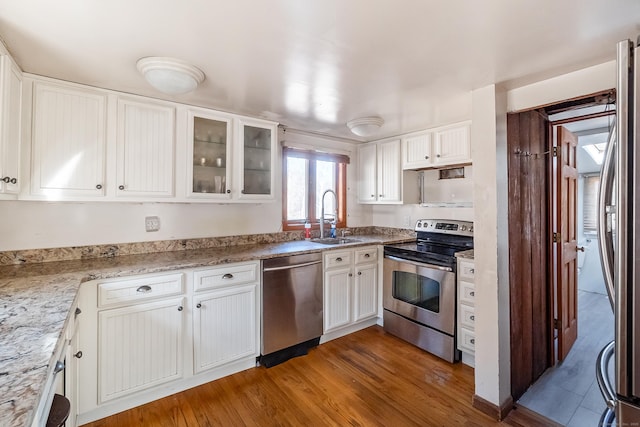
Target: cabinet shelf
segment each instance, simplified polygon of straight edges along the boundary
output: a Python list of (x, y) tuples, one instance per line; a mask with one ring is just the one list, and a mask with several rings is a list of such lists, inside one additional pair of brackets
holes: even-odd
[(271, 171), (271, 169), (250, 168), (246, 168), (243, 170), (247, 171), (256, 172), (261, 172), (270, 173)]
[(225, 146), (227, 145), (225, 141), (215, 141), (203, 140), (195, 138), (194, 137), (194, 142), (195, 142), (203, 144), (213, 144)]
[(224, 166), (220, 166), (220, 167), (213, 165), (203, 165), (199, 163), (195, 162), (194, 162), (193, 166), (196, 168), (205, 168), (218, 169), (223, 170), (227, 168)]
[(249, 145), (245, 144), (244, 147), (247, 149), (257, 150), (266, 151), (270, 151), (271, 149), (270, 147), (266, 147)]

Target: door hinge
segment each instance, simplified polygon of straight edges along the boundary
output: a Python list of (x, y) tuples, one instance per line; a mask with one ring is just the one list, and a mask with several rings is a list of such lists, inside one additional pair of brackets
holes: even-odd
[(555, 233), (555, 231), (552, 235), (552, 240), (555, 244), (556, 243), (560, 241), (560, 233)]
[(560, 330), (561, 328), (561, 321), (558, 319), (554, 319), (553, 321), (553, 325), (554, 329)]
[(554, 157), (558, 157), (559, 155), (558, 147), (557, 146), (552, 148), (552, 156)]

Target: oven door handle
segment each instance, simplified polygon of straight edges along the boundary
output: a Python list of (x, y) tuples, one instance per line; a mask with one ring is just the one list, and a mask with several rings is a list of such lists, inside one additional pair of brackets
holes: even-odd
[(453, 270), (452, 268), (444, 266), (440, 266), (426, 263), (417, 262), (389, 255), (385, 255), (384, 258), (399, 262), (406, 263), (420, 267), (424, 268), (428, 268), (435, 269), (443, 271), (452, 272)]

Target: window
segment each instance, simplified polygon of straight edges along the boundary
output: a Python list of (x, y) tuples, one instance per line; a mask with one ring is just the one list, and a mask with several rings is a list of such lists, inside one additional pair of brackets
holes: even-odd
[(317, 152), (284, 147), (283, 152), (283, 230), (298, 230), (304, 228), (304, 224), (308, 219), (314, 228), (319, 228), (322, 205), (322, 194), (329, 189), (333, 190), (337, 196), (337, 200), (329, 193), (325, 198), (325, 216), (326, 220), (332, 220), (337, 210), (337, 227), (341, 228), (346, 227), (346, 166), (349, 162), (349, 157), (342, 155)]
[(597, 175), (587, 175), (584, 179), (583, 202), (583, 228), (585, 233), (596, 233), (597, 203), (598, 192), (600, 181), (600, 177)]

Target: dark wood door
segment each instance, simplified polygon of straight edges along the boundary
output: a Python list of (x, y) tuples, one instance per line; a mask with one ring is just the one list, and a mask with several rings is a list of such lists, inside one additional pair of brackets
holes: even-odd
[(550, 188), (549, 159), (549, 120), (544, 112), (538, 110), (507, 114), (509, 197), (508, 201), (509, 229), (509, 260), (511, 363), (511, 393), (515, 402), (526, 390), (549, 366), (553, 358), (552, 351), (553, 337), (550, 332), (553, 315), (551, 309), (552, 299), (549, 291), (550, 271), (547, 267), (550, 260), (549, 251), (549, 201), (548, 192)]
[(554, 265), (556, 270), (554, 275), (556, 295), (556, 324), (558, 344), (557, 360), (561, 361), (566, 357), (577, 338), (577, 250), (576, 229), (577, 201), (577, 184), (576, 153), (578, 137), (563, 127), (558, 125), (556, 134), (557, 152), (554, 173), (555, 171), (556, 201), (554, 247), (555, 260)]

